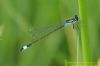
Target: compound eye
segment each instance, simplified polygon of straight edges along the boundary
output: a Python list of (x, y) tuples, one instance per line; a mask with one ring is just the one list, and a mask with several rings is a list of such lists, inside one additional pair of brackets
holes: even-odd
[(79, 19), (77, 15), (75, 15), (75, 18), (78, 22)]

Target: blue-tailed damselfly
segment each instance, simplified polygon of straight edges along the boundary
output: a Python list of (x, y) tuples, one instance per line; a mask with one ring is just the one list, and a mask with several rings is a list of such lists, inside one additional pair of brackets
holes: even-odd
[(23, 51), (30, 47), (33, 43), (35, 43), (49, 35), (54, 32), (60, 29), (68, 26), (71, 25), (76, 24), (74, 23), (78, 22), (79, 19), (77, 15), (76, 14), (74, 18), (71, 18), (62, 23), (56, 25), (52, 27), (51, 25), (52, 29), (50, 30), (46, 33), (43, 33), (45, 34), (39, 37), (40, 38), (35, 39), (31, 42), (26, 45), (25, 45), (19, 50), (22, 51)]

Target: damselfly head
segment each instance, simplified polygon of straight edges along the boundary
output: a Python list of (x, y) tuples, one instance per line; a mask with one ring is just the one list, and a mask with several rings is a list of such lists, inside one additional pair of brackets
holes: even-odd
[(69, 22), (69, 24), (73, 24), (77, 22), (79, 19), (77, 15), (74, 16), (76, 17), (66, 20), (67, 25)]

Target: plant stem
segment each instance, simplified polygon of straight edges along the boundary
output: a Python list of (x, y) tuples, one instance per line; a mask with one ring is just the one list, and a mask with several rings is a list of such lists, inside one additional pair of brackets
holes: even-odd
[[(87, 11), (86, 7), (87, 9), (86, 4), (86, 0), (78, 0), (79, 8), (80, 19), (81, 23), (80, 22), (81, 30), (81, 38), (82, 48), (83, 58), (83, 62), (87, 63), (90, 62), (91, 56), (90, 51), (90, 49), (89, 46), (90, 48), (89, 43), (90, 45), (89, 41), (89, 37), (88, 24), (87, 13), (86, 9)], [(86, 66), (87, 66), (87, 65), (86, 64)]]

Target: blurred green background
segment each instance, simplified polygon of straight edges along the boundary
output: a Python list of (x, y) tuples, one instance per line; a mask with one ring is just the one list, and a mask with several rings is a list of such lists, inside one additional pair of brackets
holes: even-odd
[[(77, 62), (89, 62), (96, 63), (97, 61), (100, 57), (100, 37), (99, 35), (100, 31), (99, 27), (100, 29), (100, 0), (0, 0), (0, 66), (71, 66), (67, 64), (71, 64), (76, 65)], [(19, 51), (22, 46), (31, 41), (32, 41), (32, 37), (30, 36), (34, 36), (39, 33), (46, 30), (49, 26), (52, 26), (58, 24), (71, 17), (75, 17), (73, 16), (77, 14), (78, 15), (80, 19), (79, 24), (78, 24), (80, 28), (79, 30), (75, 29), (73, 29), (73, 26), (66, 27), (63, 31), (63, 29), (55, 32), (42, 40), (34, 44), (36, 45), (29, 48), (29, 49), (23, 52), (21, 52)]]

